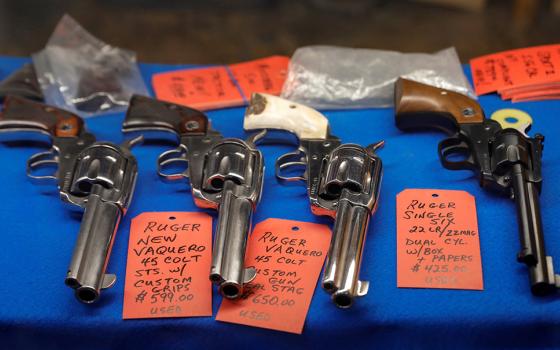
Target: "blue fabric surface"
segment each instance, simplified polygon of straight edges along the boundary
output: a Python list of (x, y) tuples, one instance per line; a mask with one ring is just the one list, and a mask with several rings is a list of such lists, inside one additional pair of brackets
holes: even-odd
[[(361, 277), (371, 283), (368, 295), (358, 300), (351, 310), (340, 310), (334, 307), (325, 293), (317, 288), (302, 336), (218, 322), (212, 318), (121, 320), (127, 244), (130, 219), (145, 211), (198, 211), (184, 183), (165, 184), (159, 179), (155, 171), (156, 157), (168, 147), (161, 145), (140, 146), (133, 150), (139, 161), (139, 178), (134, 200), (118, 232), (108, 270), (118, 275), (117, 285), (103, 293), (100, 302), (94, 305), (81, 305), (63, 282), (80, 223), (80, 216), (59, 202), (55, 186), (35, 186), (25, 175), (26, 158), (43, 149), (36, 146), (22, 148), (0, 142), (0, 198), (1, 203), (0, 238), (0, 344), (3, 349), (30, 346), (52, 349), (67, 347), (115, 349), (125, 347), (183, 349), (226, 347), (234, 350), (250, 346), (263, 348), (337, 347), (376, 348), (384, 346), (421, 348), (474, 347), (560, 347), (560, 297), (537, 298), (530, 294), (526, 268), (515, 260), (519, 245), (514, 203), (506, 198), (483, 191), (469, 172), (444, 170), (439, 163), (436, 148), (443, 135), (437, 132), (403, 133), (394, 127), (393, 109), (324, 112), (330, 119), (332, 132), (344, 141), (365, 145), (381, 139), (386, 141), (386, 147), (378, 152), (384, 163), (384, 175), (379, 207), (370, 224)], [(395, 195), (406, 188), (432, 188), (465, 190), (476, 196), (484, 275), (484, 291), (401, 289), (396, 288), (396, 254)], [(533, 131), (546, 134), (543, 162), (544, 183), (541, 201), (548, 254), (557, 258), (556, 267), (560, 272), (560, 222), (555, 218), (559, 210), (560, 182), (560, 139), (557, 135), (560, 101), (516, 104), (512, 107), (527, 110), (534, 118)], [(264, 192), (254, 223), (273, 217), (331, 224), (329, 220), (312, 216), (304, 186), (284, 186), (278, 183), (273, 174), (275, 158), (292, 148), (288, 146), (264, 146), (263, 150), (267, 164)], [(243, 107), (208, 112), (215, 128), (230, 137), (246, 137), (242, 129)], [(101, 140), (121, 142), (120, 128), (123, 114), (103, 116), (87, 120), (87, 127)], [(23, 64), (26, 59), (5, 57), (0, 59), (0, 80)], [(480, 101), (487, 115), (498, 109), (512, 106), (495, 96), (482, 96)], [(182, 66), (144, 64), (140, 67), (149, 86), (154, 72), (176, 69)], [(222, 299), (214, 293), (214, 315)]]

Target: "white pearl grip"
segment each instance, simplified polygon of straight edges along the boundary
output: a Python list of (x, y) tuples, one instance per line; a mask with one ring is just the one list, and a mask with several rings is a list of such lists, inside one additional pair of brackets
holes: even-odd
[(300, 139), (326, 139), (329, 127), (327, 118), (319, 112), (309, 107), (272, 95), (261, 93), (255, 93), (252, 97), (249, 106), (246, 111), (244, 119), (244, 129), (247, 131), (262, 129), (269, 129), (284, 130), (293, 133)]

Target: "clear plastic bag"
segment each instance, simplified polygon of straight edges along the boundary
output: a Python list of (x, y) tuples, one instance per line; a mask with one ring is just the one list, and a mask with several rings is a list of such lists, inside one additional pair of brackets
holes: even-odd
[(77, 113), (83, 116), (90, 116), (96, 114), (121, 111), (127, 108), (131, 95), (136, 94), (147, 95), (147, 90), (136, 63), (136, 56), (134, 52), (110, 46), (96, 38), (79, 25), (73, 18), (65, 14), (58, 24), (44, 49), (33, 55), (33, 61), (39, 82), (45, 97), (45, 102)]
[(394, 83), (399, 76), (419, 82), (459, 92), (473, 98), (477, 98), (463, 72), (456, 50), (452, 47), (432, 54), (418, 53), (403, 53), (391, 51), (364, 49), (356, 49), (327, 46), (311, 46), (298, 49), (294, 54), (290, 63), (287, 78), (283, 87), (282, 97), (319, 109), (336, 109), (389, 107), (393, 105)]

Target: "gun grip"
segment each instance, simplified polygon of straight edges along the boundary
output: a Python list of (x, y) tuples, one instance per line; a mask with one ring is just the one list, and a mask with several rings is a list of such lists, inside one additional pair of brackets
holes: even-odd
[(43, 101), (43, 97), (41, 89), (37, 80), (37, 77), (34, 68), (32, 64), (27, 63), (22, 67), (4, 80), (0, 82), (0, 101), (2, 101), (5, 97), (13, 95), (23, 97), (37, 101)]
[(456, 133), (460, 124), (471, 123), (482, 123), (485, 118), (482, 110), (479, 104), (474, 100), (464, 95), (451, 91), (431, 86), (406, 79), (400, 78), (395, 82), (395, 96), (396, 124), (398, 128), (404, 130), (409, 129), (432, 128), (440, 129), (450, 134)]
[(269, 129), (284, 130), (293, 133), (300, 139), (325, 139), (328, 135), (329, 127), (327, 118), (319, 112), (309, 107), (272, 95), (261, 93), (254, 93), (244, 116), (244, 129), (248, 131), (262, 129)]
[(83, 120), (78, 116), (68, 111), (60, 109), (20, 97), (14, 96), (10, 96), (5, 99), (4, 109), (0, 115), (0, 132), (5, 131), (33, 131), (45, 133), (57, 137), (76, 137), (82, 133), (84, 126)]
[(178, 135), (205, 135), (209, 127), (209, 122), (207, 116), (200, 111), (191, 108), (138, 95), (134, 95), (131, 99), (129, 108), (123, 123), (123, 132), (160, 130), (172, 132)]

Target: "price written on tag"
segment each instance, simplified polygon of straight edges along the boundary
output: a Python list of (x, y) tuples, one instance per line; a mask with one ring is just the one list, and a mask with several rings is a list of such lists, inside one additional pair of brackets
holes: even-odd
[(535, 85), (540, 85), (542, 89), (546, 89), (546, 84), (560, 81), (560, 44), (555, 45), (539, 46), (507, 51), (497, 53), (474, 58), (470, 62), (474, 85), (477, 95), (485, 94), (497, 91), (501, 93), (506, 93), (510, 89), (526, 86)]
[(309, 307), (325, 257), (329, 248), (331, 233), (328, 226), (318, 224), (278, 219), (269, 219), (258, 224), (249, 239), (246, 260), (246, 266), (254, 266), (258, 272), (254, 281), (247, 286), (242, 297), (238, 300), (233, 301), (224, 299), (218, 312), (216, 320), (301, 334)]
[(279, 95), (285, 80), (289, 62), (289, 58), (284, 56), (272, 56), (267, 58), (226, 66), (220, 66), (196, 69), (187, 69), (156, 74), (152, 77), (152, 82), (156, 96), (158, 99), (202, 110), (230, 107), (244, 105), (254, 92), (263, 92), (275, 95)]
[(462, 191), (422, 189), (407, 189), (397, 195), (397, 287), (461, 289), (483, 290), (482, 270), (475, 200), (473, 196), (466, 192)]
[(212, 289), (209, 274), (211, 263), (212, 223), (211, 217), (204, 213), (172, 212), (146, 212), (132, 219), (130, 233), (123, 307), (123, 319), (208, 316), (212, 316)]

